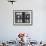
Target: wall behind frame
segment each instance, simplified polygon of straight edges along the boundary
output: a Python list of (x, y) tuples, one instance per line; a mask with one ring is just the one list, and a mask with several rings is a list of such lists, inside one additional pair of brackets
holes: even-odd
[[(46, 40), (46, 35), (45, 37), (46, 33), (46, 12), (45, 14), (46, 10), (46, 2), (45, 4), (46, 1), (44, 0), (17, 0), (16, 3), (14, 3), (13, 7), (12, 4), (7, 2), (7, 0), (0, 0), (0, 40), (6, 40), (4, 41), (8, 40), (12, 40), (10, 39), (14, 40), (17, 36), (18, 32), (26, 32), (30, 34), (31, 34), (31, 38), (38, 41), (43, 40), (43, 41)], [(14, 26), (13, 23), (13, 9), (16, 10), (28, 10), (26, 9), (31, 10), (32, 8), (33, 12), (33, 25), (31, 26)]]

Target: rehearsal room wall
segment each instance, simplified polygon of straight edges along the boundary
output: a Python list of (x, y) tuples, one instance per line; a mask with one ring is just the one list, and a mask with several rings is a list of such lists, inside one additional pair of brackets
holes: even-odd
[[(46, 39), (46, 0), (16, 0), (16, 1), (13, 5), (9, 2), (7, 1), (9, 0), (0, 0), (0, 41), (5, 40), (5, 41), (10, 40), (15, 40), (16, 39), (19, 32), (24, 32), (29, 34), (31, 38), (31, 39), (39, 41), (43, 40), (44, 42)], [(32, 26), (19, 26), (13, 25), (13, 10), (32, 10), (33, 12), (33, 22)]]

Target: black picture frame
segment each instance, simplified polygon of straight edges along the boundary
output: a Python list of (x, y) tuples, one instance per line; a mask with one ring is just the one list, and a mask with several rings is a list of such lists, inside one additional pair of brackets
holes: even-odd
[[(33, 11), (31, 10), (13, 10), (13, 25), (19, 25), (17, 26), (21, 25), (19, 26), (24, 25), (24, 26), (27, 25), (32, 25), (33, 23)], [(16, 16), (16, 12), (18, 15), (24, 13), (22, 12), (26, 13), (27, 11), (27, 15), (29, 12), (30, 16), (30, 22), (29, 23), (27, 22), (28, 23), (22, 22), (17, 23), (16, 20), (17, 22), (16, 18), (17, 14)], [(24, 17), (23, 16), (23, 18), (24, 18)], [(23, 19), (23, 21), (24, 21), (24, 20)]]

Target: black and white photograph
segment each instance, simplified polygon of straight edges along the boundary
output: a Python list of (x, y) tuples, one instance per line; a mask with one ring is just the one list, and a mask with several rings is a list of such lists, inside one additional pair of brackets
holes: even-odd
[(30, 24), (31, 26), (32, 22), (32, 10), (14, 10), (13, 13), (13, 24), (18, 24), (22, 25), (23, 24), (28, 24), (26, 25)]

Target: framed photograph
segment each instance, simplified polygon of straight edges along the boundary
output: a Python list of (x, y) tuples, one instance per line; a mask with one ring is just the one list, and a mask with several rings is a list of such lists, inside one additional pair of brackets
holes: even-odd
[(16, 25), (32, 25), (32, 10), (13, 10), (13, 24)]

